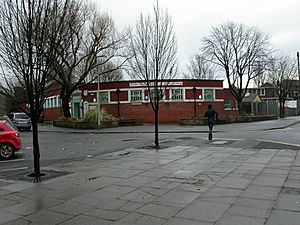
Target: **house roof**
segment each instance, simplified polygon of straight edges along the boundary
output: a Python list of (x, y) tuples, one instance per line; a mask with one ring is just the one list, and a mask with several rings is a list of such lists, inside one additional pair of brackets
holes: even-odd
[(248, 94), (250, 95), (245, 95), (245, 96), (242, 101), (243, 102), (261, 102), (261, 101), (260, 97), (256, 94)]

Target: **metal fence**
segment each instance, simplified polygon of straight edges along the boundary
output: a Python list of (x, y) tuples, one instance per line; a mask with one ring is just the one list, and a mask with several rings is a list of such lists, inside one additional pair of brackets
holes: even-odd
[[(258, 115), (275, 115), (279, 116), (279, 106), (277, 101), (263, 101), (265, 102), (261, 102), (243, 103), (243, 109), (242, 111), (249, 114)], [(285, 112), (286, 116), (295, 116), (300, 115), (300, 100), (294, 100), (292, 101), (287, 101), (286, 107), (285, 108)]]

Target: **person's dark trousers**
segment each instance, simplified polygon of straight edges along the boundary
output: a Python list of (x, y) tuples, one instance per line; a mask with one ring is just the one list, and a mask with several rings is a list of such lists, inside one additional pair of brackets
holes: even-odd
[(213, 123), (208, 123), (209, 130), (208, 139), (211, 140), (212, 140), (212, 133), (213, 127)]

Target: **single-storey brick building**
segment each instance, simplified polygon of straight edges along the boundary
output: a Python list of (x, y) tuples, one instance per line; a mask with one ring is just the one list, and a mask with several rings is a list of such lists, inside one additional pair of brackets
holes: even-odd
[[(206, 110), (208, 104), (212, 104), (216, 110), (221, 115), (237, 115), (238, 113), (236, 101), (228, 89), (223, 89), (223, 80), (199, 80), (177, 79), (170, 82), (162, 81), (164, 87), (164, 91), (160, 105), (159, 118), (159, 122), (164, 123), (178, 123), (183, 118), (190, 118), (203, 115)], [(73, 117), (81, 118), (90, 109), (95, 108), (99, 105), (112, 115), (119, 118), (130, 118), (139, 119), (146, 123), (150, 123), (154, 122), (154, 114), (149, 99), (147, 85), (145, 81), (113, 81), (115, 82), (95, 83), (91, 83), (76, 91), (70, 100), (69, 106)], [(55, 120), (63, 115), (61, 108), (61, 102), (59, 98), (59, 93), (60, 89), (54, 83), (48, 86), (47, 96), (44, 106), (44, 120)], [(99, 100), (99, 104), (97, 100), (97, 94), (99, 90)]]

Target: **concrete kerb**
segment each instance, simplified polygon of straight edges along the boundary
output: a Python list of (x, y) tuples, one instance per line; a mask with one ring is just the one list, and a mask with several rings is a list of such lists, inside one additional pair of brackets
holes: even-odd
[[(98, 129), (100, 130), (94, 129), (90, 129), (78, 130), (70, 128), (66, 128), (50, 126), (40, 126), (39, 129), (40, 132), (68, 133), (72, 133), (79, 134), (77, 133), (106, 134), (111, 134), (134, 133), (154, 133), (153, 125), (148, 124), (142, 126), (134, 127), (136, 126), (125, 127), (127, 128), (125, 131), (124, 127), (110, 128)], [(207, 133), (207, 125), (197, 126), (187, 126), (174, 124), (170, 125), (166, 125), (164, 124), (162, 129), (159, 129), (159, 133)], [(261, 128), (258, 130), (264, 131), (281, 129), (285, 129), (296, 124), (300, 123), (300, 121), (295, 121), (297, 122), (288, 123), (284, 125), (279, 124), (275, 127)], [(224, 127), (229, 125), (217, 125), (215, 130), (212, 132), (216, 133), (223, 132), (227, 131), (220, 129), (220, 126)], [(254, 123), (239, 123), (247, 126), (247, 124), (251, 125)], [(252, 129), (245, 129), (249, 131), (252, 131)]]

